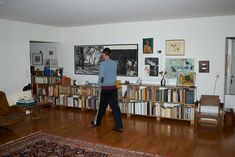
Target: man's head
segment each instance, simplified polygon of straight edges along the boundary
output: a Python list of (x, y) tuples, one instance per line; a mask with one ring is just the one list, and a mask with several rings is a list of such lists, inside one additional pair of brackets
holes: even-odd
[(110, 58), (111, 54), (111, 50), (109, 48), (105, 48), (102, 53), (102, 58), (105, 60)]

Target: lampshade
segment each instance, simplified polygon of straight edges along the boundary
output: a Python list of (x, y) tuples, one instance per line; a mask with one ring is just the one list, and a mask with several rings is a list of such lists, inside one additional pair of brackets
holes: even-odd
[(31, 84), (29, 84), (23, 87), (23, 91), (27, 91), (32, 89), (32, 88)]

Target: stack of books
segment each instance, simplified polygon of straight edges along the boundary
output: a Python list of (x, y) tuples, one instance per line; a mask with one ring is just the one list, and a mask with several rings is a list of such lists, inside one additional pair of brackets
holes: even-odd
[(31, 97), (22, 97), (24, 98), (20, 98), (16, 103), (17, 105), (28, 106), (35, 105), (36, 104), (35, 100)]

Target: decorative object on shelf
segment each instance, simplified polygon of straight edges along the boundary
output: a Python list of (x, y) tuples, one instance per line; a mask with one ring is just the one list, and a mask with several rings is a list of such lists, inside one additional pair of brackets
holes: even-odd
[(41, 53), (32, 53), (32, 64), (35, 65), (43, 65), (43, 54)]
[(153, 38), (144, 38), (143, 41), (143, 53), (146, 54), (152, 54), (153, 52)]
[(178, 73), (177, 84), (179, 86), (195, 86), (195, 81), (196, 73), (194, 72), (184, 73), (180, 72), (182, 73)]
[(139, 85), (141, 85), (143, 80), (139, 77), (140, 78), (138, 78), (136, 83)]
[(75, 74), (92, 75), (98, 75), (99, 71), (100, 55), (104, 48), (108, 48), (107, 47), (111, 49), (111, 59), (112, 59), (117, 62), (117, 74), (118, 76), (137, 77), (138, 75), (138, 44), (117, 44), (115, 45), (75, 45), (74, 48), (74, 57)]
[(181, 39), (176, 39), (178, 40), (166, 40), (166, 55), (177, 56), (183, 56), (185, 52), (185, 40)]
[(162, 77), (161, 82), (161, 86), (166, 86), (165, 74), (166, 76), (167, 72), (165, 71), (160, 71), (159, 73)]
[(209, 61), (208, 60), (206, 61), (199, 61), (199, 73), (209, 73)]
[(167, 71), (167, 78), (171, 78), (176, 79), (178, 75), (178, 73), (183, 72), (181, 73), (194, 72), (194, 59), (192, 58), (166, 58), (165, 70)]
[(158, 65), (159, 63), (158, 58), (145, 58), (145, 65), (149, 65), (149, 76), (158, 76)]

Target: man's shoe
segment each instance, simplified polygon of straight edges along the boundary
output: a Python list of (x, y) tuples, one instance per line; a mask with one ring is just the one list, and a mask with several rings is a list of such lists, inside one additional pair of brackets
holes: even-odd
[(111, 130), (119, 132), (123, 132), (124, 129), (122, 128), (114, 128)]

